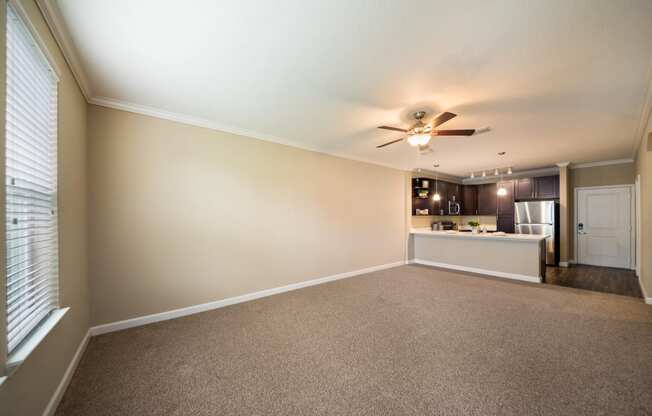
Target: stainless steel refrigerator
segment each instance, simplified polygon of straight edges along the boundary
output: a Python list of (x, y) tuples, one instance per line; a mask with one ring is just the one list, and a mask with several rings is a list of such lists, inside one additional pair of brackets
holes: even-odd
[(551, 265), (556, 265), (557, 261), (557, 237), (556, 233), (558, 229), (557, 224), (557, 209), (555, 205), (555, 201), (529, 201), (525, 202), (515, 202), (515, 215), (514, 219), (515, 223), (515, 233), (520, 234), (533, 234), (546, 236), (546, 264)]

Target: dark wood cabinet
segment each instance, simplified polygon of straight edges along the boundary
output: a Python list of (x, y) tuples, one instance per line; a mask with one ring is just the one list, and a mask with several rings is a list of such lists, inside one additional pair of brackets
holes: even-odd
[(458, 202), (461, 200), (462, 185), (451, 183), (447, 183), (447, 196), (448, 200)]
[(497, 187), (495, 183), (488, 184), (484, 184), (478, 185), (477, 192), (477, 202), (478, 206), (477, 209), (479, 215), (496, 215), (497, 209), (497, 199), (496, 195)]
[(515, 229), (513, 212), (512, 215), (497, 215), (497, 222), (496, 226), (497, 230), (507, 233), (514, 233)]
[(506, 189), (506, 195), (497, 195), (497, 214), (500, 216), (513, 215), (514, 211), (515, 194), (514, 189), (514, 181), (503, 181), (498, 183), (498, 189)]
[(517, 186), (517, 181), (508, 180), (510, 181), (502, 181), (498, 183), (498, 189), (505, 189), (506, 195), (497, 195), (497, 230), (509, 233), (514, 233), (514, 205)]
[[(503, 231), (513, 229), (513, 218), (514, 202), (520, 200), (559, 199), (559, 175), (548, 176), (529, 178), (521, 178), (513, 180), (504, 180), (498, 183), (474, 185), (462, 185), (429, 178), (413, 178), (412, 182), (413, 190), (413, 201), (412, 214), (416, 216), (416, 209), (428, 209), (429, 215), (449, 215), (449, 201), (461, 204), (460, 215), (497, 215)], [(497, 196), (498, 185), (506, 189), (507, 195)], [(427, 198), (419, 198), (419, 191), (427, 191)], [(439, 202), (432, 199), (436, 191), (440, 196)]]
[(554, 199), (559, 197), (559, 178), (558, 174), (553, 176), (549, 176), (529, 178), (522, 178), (515, 180), (515, 200), (529, 200)]
[[(447, 183), (447, 198), (444, 207), (446, 215), (461, 215), (461, 208), (462, 189), (462, 185), (454, 183)], [(457, 206), (460, 206), (460, 212), (457, 211)]]
[(462, 215), (478, 215), (478, 200), (477, 202), (478, 194), (478, 185), (463, 185), (461, 192), (461, 204), (462, 206), (461, 211)]
[(534, 191), (536, 199), (552, 199), (559, 198), (559, 175), (551, 176), (538, 177), (534, 178)]
[(535, 189), (534, 182), (535, 182), (533, 178), (522, 178), (515, 180), (515, 199), (520, 200), (532, 199), (535, 195)]
[[(447, 206), (446, 200), (447, 202), (447, 192), (448, 184), (445, 182), (437, 180), (439, 181), (433, 181), (433, 197), (437, 192), (440, 196), (439, 201), (433, 201), (434, 211), (434, 215), (446, 215), (445, 207)], [(444, 210), (444, 214), (442, 214), (442, 210)]]

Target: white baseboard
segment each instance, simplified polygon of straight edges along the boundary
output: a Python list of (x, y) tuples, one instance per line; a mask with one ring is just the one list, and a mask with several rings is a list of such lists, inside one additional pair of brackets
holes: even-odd
[(570, 261), (564, 262), (560, 261), (559, 263), (559, 267), (563, 267), (568, 268), (570, 263), (571, 263)]
[(542, 279), (538, 277), (512, 273), (496, 271), (464, 266), (454, 265), (430, 261), (428, 260), (414, 259), (413, 263), (449, 269), (469, 272), (486, 275), (517, 280), (535, 283), (541, 283)]
[(652, 297), (648, 297), (647, 293), (646, 293), (644, 285), (642, 284), (640, 276), (639, 276), (638, 280), (639, 286), (641, 290), (643, 297), (644, 300), (646, 304), (652, 305)]
[(296, 283), (280, 287), (268, 289), (220, 300), (163, 312), (115, 322), (96, 326), (90, 328), (91, 335), (94, 336), (125, 329), (199, 313), (261, 298), (307, 287), (373, 272), (400, 266), (406, 264), (405, 260), (397, 262), (390, 263), (324, 277)]
[(88, 344), (91, 334), (91, 332), (89, 328), (78, 347), (61, 380), (49, 402), (43, 413), (43, 416), (53, 416), (67, 388), (83, 354)]

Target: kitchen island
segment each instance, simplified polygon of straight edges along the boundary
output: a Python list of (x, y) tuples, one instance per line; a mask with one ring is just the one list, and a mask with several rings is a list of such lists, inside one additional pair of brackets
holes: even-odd
[(413, 263), (464, 271), (531, 282), (542, 282), (545, 275), (545, 236), (540, 235), (481, 233), (475, 234), (469, 232), (447, 231), (433, 231), (429, 229), (412, 229), (409, 241), (409, 261)]

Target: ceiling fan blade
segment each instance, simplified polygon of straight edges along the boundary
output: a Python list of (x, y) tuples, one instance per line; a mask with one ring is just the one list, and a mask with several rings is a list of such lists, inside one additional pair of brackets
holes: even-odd
[(405, 129), (388, 126), (380, 126), (377, 128), (382, 129), (395, 131), (405, 132), (409, 131)]
[(401, 138), (383, 144), (375, 147), (380, 148), (393, 144), (394, 143), (400, 142), (406, 138)]
[(429, 124), (431, 127), (433, 129), (442, 124), (457, 116), (456, 114), (448, 112), (444, 112), (433, 119)]
[(474, 134), (475, 133), (475, 129), (461, 129), (457, 130), (436, 130), (431, 133), (432, 136), (470, 136)]

